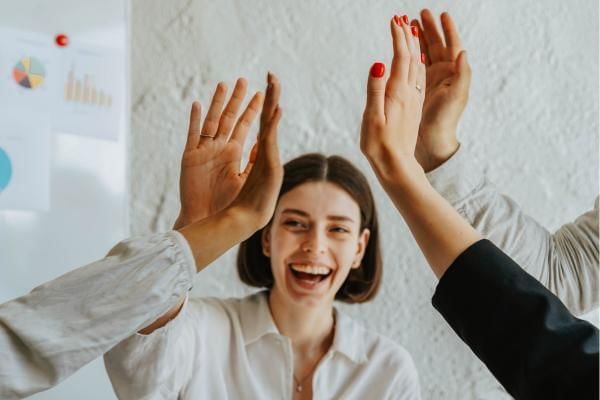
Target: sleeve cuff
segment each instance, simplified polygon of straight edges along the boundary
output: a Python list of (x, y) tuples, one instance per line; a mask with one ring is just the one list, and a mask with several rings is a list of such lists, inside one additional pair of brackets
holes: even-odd
[(484, 177), (483, 168), (472, 162), (473, 158), (461, 144), (456, 153), (449, 159), (437, 168), (427, 173), (426, 175), (430, 183), (437, 192), (453, 205), (455, 205), (466, 198), (484, 183)]
[(185, 264), (188, 273), (189, 281), (193, 283), (195, 277), (197, 272), (195, 261), (192, 251), (187, 241), (182, 234), (174, 230), (167, 233), (181, 253), (182, 260)]

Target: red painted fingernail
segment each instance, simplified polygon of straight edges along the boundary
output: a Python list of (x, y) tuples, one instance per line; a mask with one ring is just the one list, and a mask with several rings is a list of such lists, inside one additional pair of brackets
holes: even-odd
[(399, 25), (400, 25), (400, 20), (398, 16), (396, 15), (394, 15), (393, 19), (396, 24)]
[(425, 63), (425, 54), (423, 53), (421, 53), (421, 61), (424, 65)]
[(415, 26), (411, 26), (411, 31), (413, 35), (413, 36), (418, 37), (418, 28)]
[(372, 65), (370, 72), (371, 77), (376, 78), (380, 78), (384, 75), (385, 71), (385, 64), (384, 64), (380, 62), (377, 62)]
[(409, 20), (407, 15), (403, 15), (402, 17), (402, 21), (406, 24), (408, 24)]

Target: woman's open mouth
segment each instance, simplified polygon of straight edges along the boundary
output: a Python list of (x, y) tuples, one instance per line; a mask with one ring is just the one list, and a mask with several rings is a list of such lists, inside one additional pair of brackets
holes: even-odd
[(303, 288), (312, 289), (314, 288), (324, 281), (332, 274), (332, 270), (328, 267), (305, 264), (289, 264), (290, 270), (295, 282)]

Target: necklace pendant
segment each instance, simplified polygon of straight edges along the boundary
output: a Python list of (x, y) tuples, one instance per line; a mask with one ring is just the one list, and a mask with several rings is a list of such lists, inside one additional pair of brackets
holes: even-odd
[(296, 388), (296, 392), (298, 392), (298, 393), (302, 392), (302, 388), (303, 389), (301, 384), (297, 384)]

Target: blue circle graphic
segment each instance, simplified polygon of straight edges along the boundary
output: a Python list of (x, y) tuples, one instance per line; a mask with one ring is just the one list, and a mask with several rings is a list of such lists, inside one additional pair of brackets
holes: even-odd
[(0, 191), (3, 191), (8, 185), (11, 179), (12, 175), (12, 165), (7, 153), (0, 147)]

